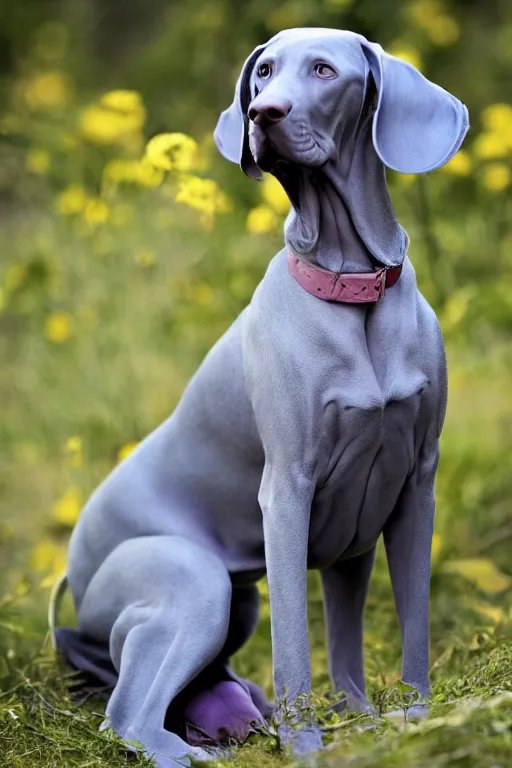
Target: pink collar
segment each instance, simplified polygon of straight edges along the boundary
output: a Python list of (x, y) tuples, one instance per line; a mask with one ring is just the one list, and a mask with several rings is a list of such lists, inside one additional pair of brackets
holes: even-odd
[(391, 267), (384, 267), (373, 273), (339, 273), (328, 270), (288, 251), (288, 262), (289, 272), (306, 291), (324, 300), (346, 303), (375, 303), (383, 296), (385, 289), (394, 285), (399, 278), (402, 270), (402, 265)]

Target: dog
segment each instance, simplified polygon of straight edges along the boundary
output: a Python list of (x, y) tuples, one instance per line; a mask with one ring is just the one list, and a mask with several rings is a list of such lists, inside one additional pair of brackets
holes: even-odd
[[(369, 712), (363, 673), (363, 612), (377, 541), (383, 535), (401, 630), (404, 681), (428, 698), (429, 586), (438, 444), (446, 409), (447, 379), (443, 342), (436, 316), (417, 288), (414, 270), (407, 256), (408, 238), (395, 216), (386, 183), (385, 168), (412, 174), (429, 172), (445, 164), (459, 148), (468, 129), (468, 110), (459, 100), (421, 75), (417, 70), (356, 33), (318, 28), (285, 30), (254, 50), (242, 68), (232, 105), (220, 117), (214, 135), (220, 153), (254, 179), (267, 170), (280, 181), (292, 203), (285, 225), (285, 248), (274, 257), (248, 305), (208, 353), (171, 416), (141, 443), (90, 496), (70, 540), (67, 577), (78, 615), (78, 629), (58, 628), (54, 639), (64, 656), (91, 681), (113, 689), (104, 721), (127, 742), (137, 741), (160, 767), (211, 757), (205, 747), (243, 738), (264, 724), (275, 706), (280, 735), (299, 756), (322, 748), (321, 732), (307, 713), (311, 682), (306, 590), (307, 568), (319, 569), (323, 585), (330, 675), (335, 689), (345, 692), (352, 706)], [(268, 577), (275, 705), (267, 701), (258, 686), (235, 675), (228, 661), (253, 633), (258, 617), (258, 579)]]

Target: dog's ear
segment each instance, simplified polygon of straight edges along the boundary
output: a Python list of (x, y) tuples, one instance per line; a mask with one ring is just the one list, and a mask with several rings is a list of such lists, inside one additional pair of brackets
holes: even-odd
[(363, 39), (361, 44), (378, 92), (377, 108), (373, 119), (372, 134), (374, 147), (380, 158), (387, 167), (403, 173), (424, 173), (440, 167), (449, 161), (460, 147), (469, 127), (468, 111), (465, 105), (447, 91), (426, 79), (418, 70), (408, 63), (385, 53), (381, 46)]
[(214, 137), (217, 147), (222, 155), (232, 162), (240, 164), (243, 171), (249, 176), (258, 180), (262, 178), (260, 170), (256, 164), (249, 147), (248, 134), (249, 119), (247, 113), (251, 99), (250, 84), (250, 78), (256, 61), (267, 45), (261, 45), (254, 50), (244, 64), (235, 89), (234, 101), (228, 109), (222, 112), (214, 132)]

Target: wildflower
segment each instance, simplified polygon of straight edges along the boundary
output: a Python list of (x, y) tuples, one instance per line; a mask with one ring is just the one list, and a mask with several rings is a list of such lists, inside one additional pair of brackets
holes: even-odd
[(49, 537), (45, 537), (39, 541), (32, 553), (30, 561), (33, 569), (38, 572), (47, 572), (48, 578), (43, 581), (41, 586), (52, 586), (53, 580), (65, 571), (66, 565), (66, 550), (64, 546), (60, 545)]
[(432, 561), (434, 562), (437, 560), (442, 549), (442, 540), (440, 535), (435, 531), (432, 538), (431, 557)]
[(222, 213), (229, 211), (230, 207), (230, 202), (226, 195), (222, 192), (215, 181), (210, 179), (203, 179), (199, 177), (190, 175), (181, 177), (176, 196), (176, 202), (180, 202), (207, 214)]
[(135, 450), (138, 445), (138, 441), (134, 441), (126, 444), (119, 450), (117, 458), (119, 463), (124, 460)]
[(53, 506), (52, 516), (55, 522), (68, 527), (73, 527), (77, 521), (79, 516), (82, 504), (82, 498), (80, 490), (72, 485), (65, 492), (58, 502)]
[(388, 51), (390, 54), (410, 64), (420, 71), (423, 63), (422, 62), (419, 52), (409, 45), (399, 40), (397, 40), (389, 46)]
[(50, 341), (57, 344), (64, 343), (69, 339), (72, 333), (72, 324), (70, 315), (64, 312), (53, 312), (48, 318), (45, 325), (45, 337)]
[(180, 133), (165, 133), (154, 136), (148, 143), (146, 149), (146, 157), (153, 166), (162, 170), (167, 170), (188, 171), (194, 168), (198, 158), (198, 146), (196, 141), (190, 137)]
[(117, 143), (127, 128), (123, 116), (109, 110), (94, 105), (84, 109), (81, 114), (80, 121), (80, 130), (85, 139), (89, 140), (90, 142), (102, 145), (109, 145)]
[(137, 179), (142, 186), (151, 187), (157, 187), (161, 185), (164, 179), (164, 172), (160, 169), (156, 167), (145, 157), (138, 162)]
[(471, 157), (468, 152), (464, 150), (460, 150), (442, 169), (443, 171), (452, 175), (464, 177), (470, 174), (472, 167)]
[(145, 111), (141, 97), (138, 92), (131, 90), (113, 90), (103, 95), (100, 100), (101, 105), (115, 111), (127, 114), (136, 114), (145, 119)]
[(455, 18), (447, 13), (442, 3), (437, 0), (419, 0), (407, 9), (408, 14), (413, 24), (424, 31), (431, 43), (435, 45), (444, 46), (450, 45), (456, 42), (460, 35), (460, 30), (459, 25)]
[(82, 439), (77, 436), (72, 436), (66, 441), (65, 448), (70, 466), (77, 468), (81, 468), (83, 465), (83, 452)]
[(279, 220), (275, 212), (267, 205), (261, 204), (250, 210), (247, 218), (246, 225), (249, 232), (256, 234), (262, 234), (274, 230), (278, 226)]
[(23, 100), (32, 111), (49, 110), (60, 108), (67, 105), (71, 97), (71, 87), (68, 79), (62, 72), (44, 72), (36, 73), (20, 84), (19, 91)]
[(81, 452), (82, 450), (82, 439), (77, 436), (72, 436), (67, 439), (65, 446), (67, 451), (72, 454), (72, 453)]
[(511, 184), (512, 178), (511, 172), (508, 166), (503, 163), (496, 162), (490, 164), (483, 170), (481, 179), (484, 187), (490, 191), (498, 193), (503, 191)]
[(136, 182), (139, 180), (140, 168), (140, 163), (136, 160), (131, 160), (115, 159), (110, 161), (105, 165), (103, 173), (104, 178), (115, 183), (123, 183)]
[(109, 214), (109, 208), (104, 202), (96, 198), (97, 199), (90, 199), (87, 203), (84, 210), (84, 216), (85, 220), (89, 226), (93, 227), (99, 224), (103, 224), (108, 220)]
[(51, 166), (51, 157), (47, 151), (40, 149), (33, 149), (28, 152), (26, 158), (26, 167), (28, 171), (39, 175), (43, 175), (48, 172)]
[(80, 185), (71, 185), (66, 189), (57, 197), (56, 204), (56, 208), (57, 212), (63, 215), (75, 215), (79, 213), (85, 208), (87, 201), (87, 196), (85, 191)]
[(484, 109), (481, 116), (483, 124), (486, 130), (495, 132), (503, 136), (512, 134), (512, 106), (505, 103), (496, 103)]
[(473, 148), (475, 156), (481, 159), (498, 159), (506, 157), (512, 148), (512, 143), (508, 136), (501, 136), (500, 134), (492, 132), (484, 132), (477, 137), (474, 143)]
[(138, 136), (145, 122), (145, 111), (139, 94), (133, 91), (112, 91), (102, 97), (99, 104), (93, 104), (83, 110), (80, 119), (80, 127), (82, 135), (90, 142), (102, 145), (110, 145), (118, 143), (129, 144), (135, 140), (136, 147), (139, 141)]
[(262, 186), (262, 196), (265, 202), (275, 211), (280, 214), (287, 214), (290, 208), (290, 202), (287, 195), (279, 181), (273, 175), (265, 175), (265, 176)]

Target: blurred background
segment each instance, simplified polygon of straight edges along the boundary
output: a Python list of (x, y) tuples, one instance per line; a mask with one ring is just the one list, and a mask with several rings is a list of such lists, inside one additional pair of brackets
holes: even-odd
[[(355, 30), (408, 61), (467, 104), (472, 126), (462, 150), (441, 170), (421, 178), (387, 173), (398, 216), (411, 237), (410, 254), (422, 291), (437, 311), (446, 341), (450, 378), (450, 394), (437, 487), (437, 517), (433, 556), (433, 664), (443, 665), (459, 645), (487, 642), (510, 625), (512, 553), (512, 4), (506, 0), (189, 0), (185, 3), (168, 0), (1, 0), (0, 15), (0, 610), (17, 607), (17, 619), (4, 623), (5, 645), (14, 653), (16, 633), (29, 626), (42, 642), (47, 590), (64, 567), (67, 540), (85, 499), (107, 473), (147, 434), (171, 413), (186, 383), (209, 348), (245, 306), (272, 256), (280, 249), (287, 200), (271, 178), (258, 185), (217, 155), (211, 137), (219, 112), (228, 106), (241, 64), (253, 48), (284, 27), (323, 26)], [(369, 603), (367, 640), (369, 673), (376, 686), (390, 683), (398, 674), (398, 637), (385, 565), (380, 556)], [(252, 647), (240, 657), (240, 668), (270, 687), (268, 606), (263, 583), (263, 622)], [(311, 576), (311, 609), (316, 681), (327, 682), (317, 581)]]

